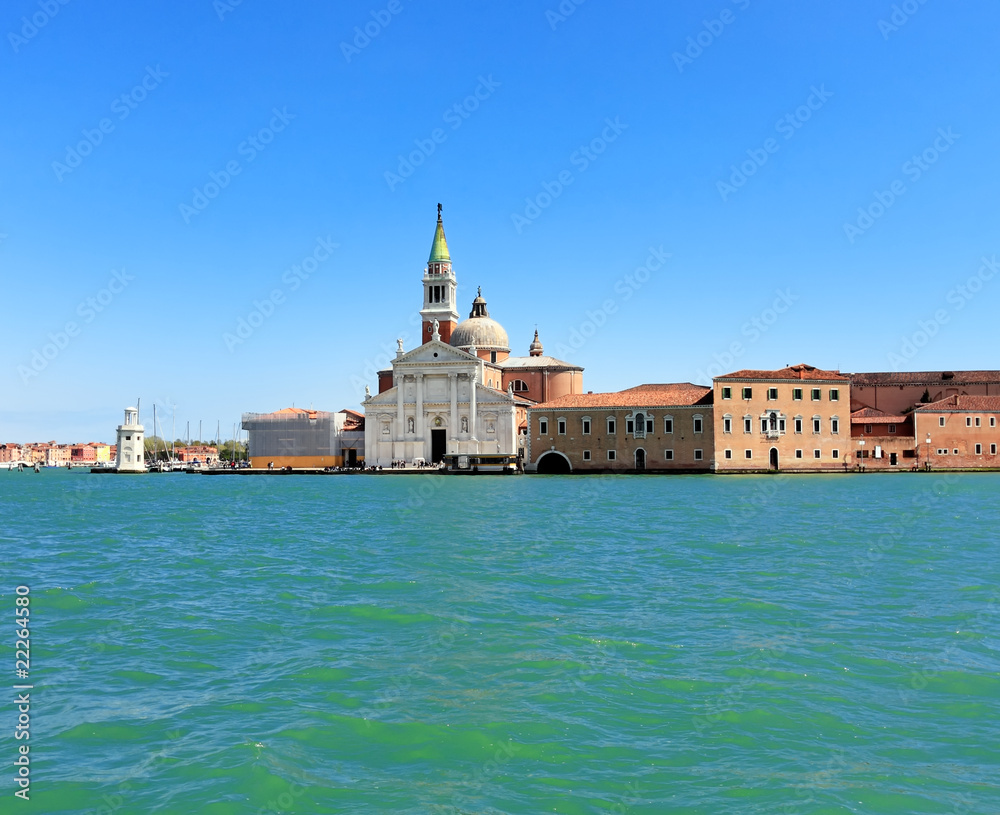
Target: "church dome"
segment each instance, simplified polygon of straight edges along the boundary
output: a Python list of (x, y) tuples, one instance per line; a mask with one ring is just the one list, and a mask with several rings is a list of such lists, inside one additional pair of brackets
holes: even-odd
[(469, 317), (458, 325), (453, 331), (450, 338), (450, 346), (467, 349), (474, 346), (477, 350), (485, 350), (509, 352), (509, 341), (507, 333), (499, 323), (489, 317), (485, 299), (481, 296), (481, 288), (473, 303), (473, 307)]

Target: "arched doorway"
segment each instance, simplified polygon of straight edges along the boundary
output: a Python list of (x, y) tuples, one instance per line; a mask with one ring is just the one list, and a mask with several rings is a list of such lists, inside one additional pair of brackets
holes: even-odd
[(542, 455), (537, 463), (537, 473), (542, 474), (567, 474), (571, 472), (571, 466), (568, 459), (562, 453), (553, 452), (549, 452)]
[(776, 447), (772, 447), (770, 450), (770, 468), (775, 471), (779, 469), (778, 451)]
[(646, 455), (644, 449), (638, 448), (635, 452), (635, 469), (638, 471), (643, 471), (646, 467)]

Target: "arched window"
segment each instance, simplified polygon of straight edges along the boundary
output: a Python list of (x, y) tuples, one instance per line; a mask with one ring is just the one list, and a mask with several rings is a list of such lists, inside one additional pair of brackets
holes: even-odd
[(528, 385), (524, 380), (516, 379), (511, 384), (514, 392), (524, 392), (528, 390)]

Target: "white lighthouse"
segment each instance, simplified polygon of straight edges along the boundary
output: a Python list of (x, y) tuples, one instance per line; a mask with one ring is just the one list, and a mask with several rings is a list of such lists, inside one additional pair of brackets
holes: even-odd
[(117, 445), (116, 468), (117, 472), (138, 473), (145, 472), (144, 451), (144, 427), (138, 422), (138, 407), (126, 407), (125, 412), (125, 422), (117, 428)]

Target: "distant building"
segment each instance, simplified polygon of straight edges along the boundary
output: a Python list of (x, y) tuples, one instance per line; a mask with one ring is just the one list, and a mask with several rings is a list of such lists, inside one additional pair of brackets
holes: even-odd
[(857, 373), (850, 374), (853, 408), (871, 407), (892, 414), (900, 414), (920, 403), (924, 404), (939, 401), (953, 395), (970, 396), (1000, 396), (1000, 371), (981, 371), (888, 372)]
[(272, 464), (277, 469), (288, 467), (296, 468), (356, 467), (364, 458), (364, 418), (356, 411), (345, 410), (335, 413), (297, 408), (286, 408), (269, 414), (245, 413), (242, 419), (242, 428), (248, 431), (251, 467), (263, 469)]
[(123, 424), (117, 427), (117, 446), (116, 469), (120, 472), (145, 472), (144, 445), (144, 427), (139, 423), (137, 407), (127, 407), (125, 411), (125, 418)]
[(214, 446), (200, 445), (190, 445), (177, 449), (176, 456), (178, 461), (190, 463), (197, 462), (203, 464), (213, 464), (217, 462), (219, 458), (218, 448)]

